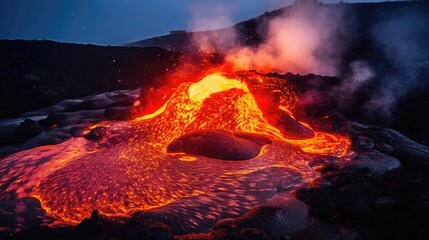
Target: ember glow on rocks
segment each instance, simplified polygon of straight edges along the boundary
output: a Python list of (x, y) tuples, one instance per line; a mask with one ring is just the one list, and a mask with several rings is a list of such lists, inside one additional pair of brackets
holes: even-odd
[[(48, 215), (63, 222), (75, 224), (90, 216), (94, 209), (107, 216), (129, 216), (134, 212), (178, 206), (183, 209), (194, 209), (194, 214), (184, 217), (197, 228), (199, 223), (207, 219), (237, 216), (259, 203), (263, 203), (281, 189), (289, 189), (310, 181), (318, 174), (306, 165), (309, 161), (320, 155), (343, 157), (349, 154), (350, 141), (347, 137), (313, 130), (308, 124), (297, 121), (292, 114), (297, 97), (284, 80), (246, 72), (231, 73), (215, 72), (201, 78), (183, 82), (161, 108), (152, 113), (138, 117), (131, 121), (103, 122), (92, 127), (89, 131), (99, 128), (107, 129), (105, 134), (99, 141), (89, 141), (83, 138), (75, 138), (57, 145), (39, 147), (14, 154), (2, 159), (0, 186), (3, 192), (1, 200), (28, 197), (37, 198)], [(221, 142), (234, 144), (241, 151), (258, 144), (259, 154), (249, 160), (209, 158), (210, 151), (221, 150), (229, 151), (233, 146)], [(209, 153), (208, 155), (166, 151), (169, 145), (179, 138)], [(288, 118), (307, 132), (299, 137), (287, 130), (291, 126), (279, 124), (278, 118)], [(196, 133), (202, 133), (206, 136), (213, 136), (216, 146), (212, 146), (195, 138), (185, 138)], [(273, 102), (267, 97), (274, 92), (279, 98)], [(198, 206), (211, 206), (200, 212)]]

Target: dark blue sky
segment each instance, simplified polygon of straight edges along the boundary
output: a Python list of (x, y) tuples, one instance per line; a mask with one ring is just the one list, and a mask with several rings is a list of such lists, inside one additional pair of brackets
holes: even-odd
[[(164, 35), (174, 29), (201, 30), (226, 27), (238, 22), (258, 16), (266, 11), (270, 11), (291, 4), (295, 0), (220, 0), (216, 1), (204, 0), (0, 0), (0, 39), (46, 39), (65, 42), (89, 43), (105, 45), (118, 45), (160, 35)], [(326, 0), (322, 2), (339, 2), (334, 0)]]

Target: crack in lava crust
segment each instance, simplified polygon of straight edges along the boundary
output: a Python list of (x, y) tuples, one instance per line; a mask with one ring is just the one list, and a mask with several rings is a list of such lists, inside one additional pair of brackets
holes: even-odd
[[(196, 226), (205, 219), (215, 219), (220, 217), (237, 216), (256, 204), (265, 202), (269, 198), (279, 189), (299, 185), (316, 177), (316, 173), (305, 164), (314, 157), (314, 153), (342, 156), (347, 152), (350, 144), (347, 138), (330, 134), (315, 132), (315, 138), (304, 140), (296, 140), (284, 138), (278, 129), (267, 122), (245, 83), (236, 79), (228, 79), (218, 74), (213, 74), (196, 83), (183, 83), (166, 103), (155, 113), (138, 118), (132, 121), (118, 122), (105, 122), (98, 125), (108, 129), (106, 136), (98, 142), (91, 142), (81, 138), (73, 139), (58, 145), (35, 148), (12, 155), (2, 160), (0, 190), (4, 190), (3, 199), (14, 196), (23, 197), (29, 196), (37, 198), (50, 216), (68, 223), (77, 223), (90, 216), (91, 211), (95, 209), (108, 216), (128, 216), (136, 211), (153, 209), (168, 205), (171, 209), (178, 205), (182, 210), (207, 206), (207, 210), (192, 217), (188, 214), (185, 218)], [(165, 151), (170, 142), (179, 137), (192, 132), (214, 129), (237, 133), (246, 133), (259, 134), (271, 139), (273, 143), (263, 147), (260, 154), (255, 158), (244, 161), (225, 161), (182, 154), (170, 154)]]

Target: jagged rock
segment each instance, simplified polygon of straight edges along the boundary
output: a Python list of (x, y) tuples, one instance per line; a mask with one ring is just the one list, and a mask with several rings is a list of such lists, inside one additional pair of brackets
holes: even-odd
[(239, 236), (239, 233), (231, 229), (221, 228), (217, 228), (219, 229), (214, 229), (211, 233), (210, 231), (209, 238), (211, 240), (222, 240), (226, 239), (233, 240), (241, 240)]
[(420, 167), (427, 169), (429, 169), (429, 148), (423, 145), (422, 145), (415, 143), (413, 146), (397, 148), (394, 153), (399, 159), (405, 163), (411, 164)]
[(74, 125), (69, 127), (68, 130), (68, 134), (69, 134), (73, 137), (82, 137), (84, 133), (84, 131), (88, 126), (88, 124), (81, 124), (77, 125)]
[(106, 98), (103, 95), (105, 94), (101, 94), (99, 95), (91, 96), (83, 98), (81, 102), (80, 103), (76, 105), (72, 105), (68, 106), (65, 110), (69, 112), (72, 112), (84, 110), (96, 110), (106, 108), (115, 102), (110, 99)]
[(252, 231), (255, 235), (262, 237), (269, 236), (269, 239), (274, 239), (289, 236), (306, 227), (310, 224), (308, 217), (308, 212), (305, 204), (298, 200), (288, 193), (283, 193), (275, 196), (268, 204), (255, 206), (242, 216), (235, 218), (224, 219), (215, 224), (213, 227), (215, 234), (219, 234), (223, 236), (227, 236), (233, 239), (240, 239), (244, 229), (257, 229)]
[(49, 114), (46, 118), (39, 121), (38, 124), (44, 127), (49, 128), (54, 127), (52, 126), (58, 125), (61, 120), (64, 120), (64, 116), (59, 114)]
[(311, 214), (320, 218), (330, 218), (334, 216), (336, 212), (335, 205), (331, 196), (328, 191), (331, 186), (330, 182), (323, 178), (320, 178), (313, 180), (309, 187), (302, 187), (297, 189), (294, 194), (297, 198), (306, 203)]
[(322, 177), (320, 177), (315, 179), (310, 183), (309, 187), (312, 188), (322, 188), (327, 189), (331, 187), (331, 182), (326, 179)]
[(274, 236), (276, 235), (271, 234), (259, 229), (251, 228), (244, 228), (244, 229), (240, 231), (239, 235), (240, 239), (246, 240), (244, 239), (253, 240), (272, 240), (279, 239), (281, 238)]
[(421, 144), (417, 143), (404, 135), (395, 130), (391, 129), (376, 127), (368, 127), (360, 132), (374, 141), (374, 149), (376, 149), (383, 153), (396, 157), (404, 164), (411, 164), (428, 169), (429, 169), (429, 147)]
[(409, 138), (399, 132), (392, 129), (372, 128), (372, 130), (369, 134), (375, 141), (377, 148), (397, 158), (405, 164), (412, 164), (429, 170), (429, 147), (415, 142)]
[(294, 139), (306, 139), (314, 137), (314, 132), (310, 129), (303, 125), (293, 118), (286, 114), (282, 114), (282, 115), (278, 117), (276, 122), (276, 126), (279, 126), (280, 129), (285, 136)]
[(241, 235), (251, 235), (251, 232), (246, 233), (245, 229), (250, 230), (256, 235), (263, 236), (267, 236), (271, 235), (277, 238), (287, 235), (288, 228), (285, 214), (283, 213), (281, 208), (264, 205), (258, 205), (242, 216), (234, 219), (231, 218), (222, 220), (215, 224), (213, 228), (215, 230), (212, 235), (214, 239), (242, 239)]
[(333, 197), (337, 211), (342, 216), (350, 219), (354, 219), (363, 218), (368, 216), (372, 213), (371, 204), (369, 197), (362, 191), (358, 188), (353, 186), (346, 186), (348, 187), (343, 187), (339, 189), (335, 189), (333, 193)]
[(24, 230), (13, 235), (11, 235), (10, 239), (21, 239), (25, 240), (38, 239), (50, 240), (65, 239), (79, 239), (83, 240), (98, 239), (118, 239), (118, 231), (120, 227), (119, 223), (112, 221), (105, 217), (99, 215), (97, 211), (93, 211), (90, 218), (85, 219), (75, 227), (63, 227), (53, 228), (45, 226), (41, 226)]
[(58, 125), (61, 126), (66, 126), (75, 125), (83, 123), (96, 123), (100, 122), (105, 119), (104, 118), (105, 113), (105, 109), (101, 109), (97, 110), (84, 110), (73, 112), (66, 112), (60, 113), (62, 120), (59, 121)]
[(16, 124), (10, 124), (6, 125), (0, 126), (0, 147), (6, 146), (12, 144), (13, 144), (14, 139), (13, 138), (14, 134), (14, 130), (12, 129), (15, 129), (20, 125)]
[(208, 233), (198, 233), (196, 234), (190, 234), (175, 236), (175, 239), (180, 240), (209, 240), (210, 238), (210, 234)]
[(411, 200), (422, 199), (427, 199), (428, 197), (429, 185), (428, 172), (423, 169), (413, 166), (408, 166), (400, 169), (392, 176), (392, 181), (391, 185), (395, 192), (398, 198), (403, 199)]
[[(340, 216), (349, 219), (360, 219), (370, 217), (373, 212), (372, 209), (373, 202), (381, 195), (388, 191), (388, 185), (383, 181), (378, 178), (372, 177), (368, 174), (371, 172), (366, 168), (365, 168), (355, 173), (348, 173), (341, 171), (339, 171), (332, 181), (331, 197), (333, 198), (337, 212)], [(367, 172), (362, 170), (368, 170)]]
[(15, 141), (18, 143), (22, 143), (35, 136), (41, 133), (42, 132), (42, 128), (36, 124), (38, 123), (33, 120), (29, 119), (25, 119), (19, 126), (15, 131), (14, 136)]
[(21, 150), (18, 146), (10, 145), (2, 147), (0, 149), (0, 157), (6, 156), (12, 154)]
[(358, 136), (352, 139), (352, 144), (351, 149), (354, 151), (366, 151), (372, 149), (374, 146), (374, 141), (368, 137), (364, 136)]
[(327, 191), (323, 188), (318, 188), (318, 189), (311, 192), (310, 195), (308, 203), (309, 211), (312, 215), (322, 218), (330, 218), (334, 216), (336, 212), (335, 204), (334, 203), (331, 197)]
[(85, 134), (83, 137), (88, 140), (93, 141), (98, 141), (102, 139), (106, 133), (107, 131), (105, 127), (96, 127), (92, 129), (91, 129), (89, 133)]
[(330, 166), (335, 167), (333, 166), (337, 167), (339, 158), (334, 156), (317, 156), (311, 162), (310, 161), (308, 165), (317, 171), (322, 172), (326, 170), (325, 168)]
[(167, 150), (169, 153), (182, 152), (189, 154), (203, 156), (211, 158), (227, 160), (247, 160), (256, 157), (260, 152), (263, 145), (271, 143), (269, 139), (261, 136), (249, 134), (232, 134), (224, 131), (216, 130), (204, 131), (191, 133), (176, 139), (168, 145)]
[(366, 167), (376, 176), (382, 175), (387, 172), (397, 168), (401, 166), (401, 164), (399, 160), (390, 156), (381, 153), (377, 151), (373, 150), (373, 151), (366, 152), (358, 154), (355, 158), (348, 162), (344, 163), (341, 167), (344, 171), (345, 170), (353, 172), (362, 169)]
[(119, 94), (110, 98), (116, 101), (112, 104), (108, 107), (124, 107), (128, 108), (132, 107), (135, 100), (134, 98), (130, 98), (128, 95), (124, 94)]
[(148, 219), (142, 220), (131, 219), (131, 220), (124, 224), (120, 230), (121, 234), (121, 238), (119, 239), (126, 240), (153, 239), (160, 240), (173, 240), (174, 238), (172, 231), (169, 226), (163, 223), (149, 220)]
[(107, 108), (104, 115), (107, 119), (112, 120), (126, 120), (131, 118), (132, 116), (132, 108), (128, 107), (111, 107)]
[(289, 238), (289, 240), (309, 240), (307, 239), (316, 240), (338, 240), (342, 239), (342, 237), (341, 233), (336, 227), (329, 225), (317, 222), (298, 232)]
[(92, 213), (90, 218), (85, 219), (79, 224), (74, 228), (72, 230), (71, 234), (73, 239), (110, 239), (117, 238), (118, 233), (121, 226), (121, 224), (110, 219), (104, 216), (99, 214), (95, 209)]

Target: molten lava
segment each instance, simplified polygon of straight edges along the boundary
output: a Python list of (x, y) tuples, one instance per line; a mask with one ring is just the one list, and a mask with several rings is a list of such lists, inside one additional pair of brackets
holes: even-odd
[[(294, 118), (290, 108), (296, 100), (278, 80), (247, 75), (228, 78), (219, 72), (205, 77), (196, 83), (188, 82), (182, 83), (161, 108), (154, 112), (130, 121), (100, 123), (96, 127), (106, 127), (108, 132), (101, 141), (93, 142), (81, 138), (75, 138), (58, 145), (41, 147), (17, 153), (2, 159), (0, 187), (3, 192), (0, 199), (31, 196), (38, 199), (48, 214), (56, 219), (70, 223), (77, 223), (90, 216), (92, 210), (97, 209), (100, 213), (111, 216), (128, 216), (134, 212), (169, 206), (180, 206), (182, 210), (191, 208), (195, 210), (192, 216), (184, 217), (197, 224), (204, 218), (214, 219), (227, 216), (235, 216), (270, 197), (282, 185), (293, 186), (307, 182), (318, 175), (306, 165), (316, 155), (328, 155), (343, 157), (348, 153), (350, 142), (347, 137), (314, 131), (308, 124), (301, 123), (308, 131), (312, 131), (311, 137), (306, 139), (295, 139), (285, 135), (278, 126), (273, 126), (263, 112), (254, 96), (263, 88), (283, 93), (276, 111)], [(210, 130), (219, 130), (236, 134), (250, 134), (261, 135), (273, 142), (262, 147), (260, 154), (250, 160), (240, 161), (225, 161), (201, 156), (167, 152), (166, 148), (173, 141), (187, 134)], [(200, 213), (197, 209), (205, 204), (208, 212)], [(197, 199), (190, 204), (186, 199)]]

